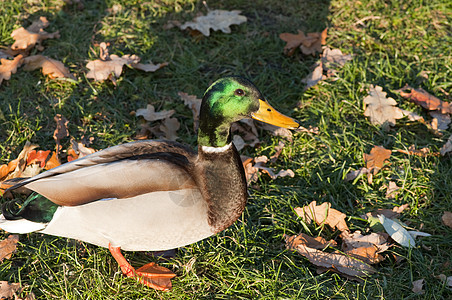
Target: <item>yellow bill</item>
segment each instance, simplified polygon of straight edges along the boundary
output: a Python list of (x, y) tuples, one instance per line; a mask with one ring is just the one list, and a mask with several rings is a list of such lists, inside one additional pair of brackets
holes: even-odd
[(293, 119), (278, 112), (265, 101), (259, 99), (260, 107), (257, 112), (251, 114), (252, 118), (266, 123), (284, 128), (291, 129), (296, 129), (301, 125), (297, 121)]

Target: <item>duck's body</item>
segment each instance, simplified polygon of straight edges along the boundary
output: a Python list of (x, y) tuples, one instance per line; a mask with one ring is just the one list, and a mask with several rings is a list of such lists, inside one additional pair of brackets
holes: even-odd
[(295, 121), (279, 114), (264, 102), (261, 94), (250, 81), (237, 77), (230, 77), (219, 80), (208, 89), (202, 101), (197, 154), (182, 144), (165, 141), (138, 141), (109, 148), (60, 166), (31, 178), (14, 180), (16, 184), (8, 190), (24, 187), (35, 192), (19, 209), (14, 201), (3, 204), (0, 219), (0, 228), (10, 232), (24, 233), (33, 231), (80, 240), (103, 247), (109, 247), (125, 273), (129, 276), (136, 276), (135, 270), (118, 253), (120, 249), (138, 251), (172, 249), (196, 242), (224, 230), (237, 220), (245, 207), (247, 196), (246, 182), (243, 167), (238, 153), (231, 141), (229, 132), (231, 123), (247, 116), (288, 128), (299, 127)]

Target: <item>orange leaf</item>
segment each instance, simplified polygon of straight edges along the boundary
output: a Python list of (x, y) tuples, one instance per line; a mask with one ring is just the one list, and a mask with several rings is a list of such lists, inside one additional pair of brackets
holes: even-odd
[[(448, 102), (445, 102), (430, 94), (421, 88), (415, 89), (407, 85), (405, 87), (398, 91), (402, 97), (408, 99), (417, 104), (428, 110), (438, 110), (445, 115), (447, 113), (452, 114), (452, 108)], [(410, 92), (404, 92), (404, 90), (410, 90)]]
[(9, 80), (11, 77), (11, 75), (16, 73), (17, 69), (22, 63), (22, 59), (23, 55), (17, 55), (13, 60), (4, 59), (4, 58), (0, 59), (0, 84), (1, 84), (3, 80)]
[(52, 152), (52, 154), (48, 156), (46, 161), (44, 169), (45, 168), (47, 170), (51, 169), (60, 165), (61, 164), (58, 159), (55, 152)]
[(29, 165), (35, 163), (39, 163), (41, 168), (44, 168), (45, 164), (46, 164), (46, 160), (51, 151), (49, 150), (45, 151), (41, 150), (38, 151), (34, 150), (33, 150), (28, 153), (27, 161), (27, 165)]
[(74, 79), (74, 77), (64, 65), (62, 62), (52, 59), (42, 55), (35, 55), (24, 58), (23, 62), (25, 71), (31, 71), (42, 67), (42, 73), (49, 76), (51, 78), (70, 78)]
[(315, 249), (323, 249), (329, 246), (337, 246), (337, 243), (333, 240), (327, 241), (322, 237), (315, 237), (315, 238), (303, 233), (298, 234), (300, 235), (295, 235), (291, 236), (285, 235), (285, 241), (289, 248), (294, 249), (299, 245), (302, 244)]
[(364, 159), (366, 163), (366, 168), (373, 172), (373, 174), (375, 174), (380, 170), (390, 157), (392, 152), (391, 150), (388, 150), (380, 146), (373, 146), (375, 147), (371, 149), (370, 154), (364, 154)]
[(335, 209), (331, 208), (331, 204), (327, 202), (323, 203), (320, 205), (316, 205), (316, 201), (312, 201), (310, 204), (301, 208), (299, 207), (295, 208), (295, 212), (306, 222), (309, 224), (314, 221), (319, 225), (325, 224), (330, 226), (331, 228), (340, 230), (341, 231), (348, 231), (349, 229), (345, 221), (345, 214)]

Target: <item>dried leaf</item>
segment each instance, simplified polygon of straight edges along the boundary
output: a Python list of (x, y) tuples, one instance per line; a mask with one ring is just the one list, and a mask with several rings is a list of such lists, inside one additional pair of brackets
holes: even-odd
[(28, 51), (36, 46), (39, 51), (42, 51), (44, 48), (40, 45), (42, 41), (48, 39), (59, 38), (60, 36), (58, 31), (53, 33), (48, 33), (43, 30), (45, 28), (50, 24), (45, 17), (41, 17), (40, 20), (36, 21), (30, 26), (26, 29), (21, 27), (13, 31), (11, 35), (15, 41), (11, 47), (12, 50), (21, 50)]
[[(293, 140), (293, 136), (292, 132), (288, 129), (280, 127), (265, 123), (261, 122), (258, 123), (258, 124), (260, 128), (261, 128), (268, 131), (274, 136), (280, 136), (286, 138), (291, 142)], [(257, 137), (257, 133), (256, 131), (256, 135)]]
[(422, 123), (426, 122), (425, 121), (423, 117), (413, 112), (402, 109), (399, 109), (405, 117), (406, 115), (410, 121), (418, 121)]
[(296, 249), (297, 246), (301, 244), (314, 249), (320, 249), (318, 250), (324, 249), (330, 246), (337, 246), (337, 243), (333, 240), (327, 241), (322, 237), (315, 237), (315, 238), (303, 233), (298, 234), (300, 235), (287, 236), (289, 235), (284, 235), (285, 240), (286, 244), (289, 249)]
[(7, 281), (0, 281), (0, 299), (15, 299), (17, 295), (16, 293), (20, 293), (21, 287), (19, 283), (10, 283)]
[(147, 72), (154, 72), (168, 65), (169, 63), (167, 62), (163, 62), (165, 63), (160, 63), (156, 65), (152, 64), (153, 63), (144, 64), (140, 63), (132, 64), (130, 65), (135, 69), (136, 69)]
[(241, 135), (241, 137), (245, 142), (247, 146), (254, 147), (261, 142), (257, 136), (257, 130), (252, 122), (252, 121), (248, 123), (243, 122), (239, 121), (241, 122), (236, 122), (232, 124), (231, 128), (231, 132), (236, 133), (234, 132), (239, 132)]
[(351, 181), (360, 176), (365, 174), (369, 174), (371, 170), (368, 169), (364, 167), (354, 171), (351, 171), (348, 173), (346, 175), (345, 181)]
[(11, 77), (11, 75), (16, 73), (18, 67), (20, 67), (22, 63), (22, 59), (23, 55), (17, 55), (13, 60), (3, 59), (5, 58), (0, 59), (0, 84), (1, 84), (3, 80), (9, 80)]
[(435, 130), (447, 130), (451, 121), (451, 116), (448, 114), (443, 114), (438, 111), (432, 111), (428, 113), (431, 115), (433, 119), (431, 123), (432, 128)]
[(357, 259), (353, 258), (349, 256), (338, 253), (328, 253), (308, 247), (303, 244), (299, 244), (294, 248), (288, 248), (296, 250), (300, 254), (306, 257), (309, 261), (315, 265), (320, 267), (327, 268), (345, 275), (355, 277), (364, 277), (376, 272), (374, 268), (363, 262)]
[(27, 141), (23, 149), (19, 154), (16, 160), (16, 166), (13, 172), (7, 175), (5, 179), (6, 180), (21, 177), (27, 165), (27, 159), (29, 152), (38, 147), (37, 145), (33, 145), (29, 142)]
[(231, 33), (230, 25), (238, 25), (247, 21), (246, 17), (241, 15), (239, 10), (228, 11), (224, 10), (213, 10), (208, 12), (207, 16), (200, 16), (195, 18), (193, 22), (187, 22), (180, 26), (183, 31), (189, 27), (193, 30), (196, 30), (200, 32), (205, 36), (210, 36), (210, 29), (216, 31), (220, 30), (225, 33)]
[(396, 198), (394, 197), (398, 194), (396, 192), (400, 189), (396, 184), (395, 182), (391, 181), (388, 184), (387, 190), (386, 193), (386, 198), (391, 199)]
[(403, 211), (409, 207), (409, 204), (405, 204), (398, 207), (395, 207), (391, 209), (378, 209), (372, 212), (368, 212), (365, 216), (365, 218), (373, 217), (377, 217), (379, 215), (383, 215), (387, 218), (392, 219), (398, 218)]
[(58, 157), (62, 147), (60, 143), (61, 139), (62, 139), (69, 136), (69, 133), (67, 127), (68, 121), (65, 117), (60, 114), (56, 114), (58, 115), (55, 115), (54, 119), (56, 123), (56, 129), (55, 129), (53, 137), (56, 143), (56, 155), (58, 159)]
[(178, 138), (177, 134), (177, 130), (180, 128), (180, 124), (178, 120), (175, 118), (166, 118), (160, 126), (160, 130), (165, 133), (165, 138), (168, 140), (174, 141)]
[(47, 157), (46, 163), (44, 168), (47, 170), (51, 169), (60, 165), (62, 165), (61, 164), (59, 160), (56, 155), (56, 152), (52, 152), (52, 154), (51, 155)]
[(23, 59), (24, 66), (24, 70), (29, 71), (37, 69), (42, 67), (42, 74), (47, 75), (52, 79), (57, 78), (70, 78), (74, 79), (74, 77), (64, 65), (62, 62), (40, 55), (33, 55), (35, 56), (30, 56)]
[[(448, 102), (445, 102), (430, 94), (421, 88), (415, 89), (407, 85), (405, 87), (398, 91), (402, 97), (408, 99), (417, 104), (428, 110), (432, 110), (433, 111), (437, 110), (444, 114), (452, 114), (452, 108)], [(411, 90), (408, 92), (403, 92), (406, 90)]]
[(444, 144), (440, 150), (440, 154), (443, 156), (447, 153), (452, 151), (452, 134), (448, 139), (446, 143)]
[(444, 224), (445, 225), (449, 227), (450, 228), (452, 228), (452, 212), (446, 211), (445, 211), (442, 216), (442, 221)]
[(360, 231), (356, 231), (353, 233), (349, 233), (345, 230), (341, 235), (343, 242), (342, 247), (344, 251), (347, 251), (355, 248), (375, 246), (380, 252), (382, 252), (388, 249), (387, 242), (387, 238), (381, 233), (372, 233), (368, 235), (362, 235)]
[(370, 85), (369, 96), (364, 98), (364, 102), (367, 106), (364, 115), (369, 117), (372, 124), (376, 125), (380, 125), (387, 124), (393, 126), (395, 125), (397, 119), (405, 117), (398, 107), (396, 107), (397, 103), (393, 98), (387, 98), (386, 95), (387, 93), (383, 91), (382, 87)]
[(270, 157), (270, 159), (272, 163), (276, 162), (282, 152), (283, 149), (285, 145), (284, 142), (280, 141), (279, 141), (278, 145), (273, 148), (276, 150), (275, 154)]
[(375, 146), (371, 149), (370, 154), (364, 154), (364, 160), (366, 163), (366, 168), (368, 169), (375, 174), (380, 170), (390, 157), (392, 152), (391, 150), (388, 150), (380, 146)]
[(375, 264), (380, 262), (384, 260), (383, 256), (378, 253), (382, 252), (382, 250), (377, 247), (373, 245), (370, 246), (354, 248), (346, 251), (345, 253), (350, 256), (358, 259), (368, 264)]
[(51, 151), (50, 150), (44, 151), (43, 150), (35, 151), (37, 150), (33, 150), (29, 152), (27, 159), (27, 165), (38, 163), (42, 169), (43, 168), (44, 168), (47, 158), (49, 155)]
[(438, 153), (434, 153), (430, 154), (430, 150), (431, 149), (427, 148), (416, 149), (414, 144), (410, 146), (409, 146), (407, 150), (398, 149), (395, 151), (409, 155), (413, 155), (422, 157), (426, 157), (430, 155), (438, 155)]
[(306, 35), (300, 30), (298, 30), (298, 34), (285, 33), (281, 33), (279, 37), (287, 43), (284, 48), (284, 53), (289, 56), (293, 55), (298, 46), (300, 48), (303, 54), (308, 55), (310, 54), (315, 55), (316, 52), (322, 52), (322, 45), (326, 45), (327, 27), (321, 32), (317, 32), (309, 33)]
[(413, 286), (412, 291), (417, 294), (424, 294), (425, 292), (425, 290), (423, 290), (424, 279), (420, 279), (412, 282)]
[(0, 262), (3, 262), (4, 259), (10, 259), (12, 255), (16, 250), (17, 244), (19, 240), (19, 236), (17, 235), (10, 235), (5, 239), (1, 241), (0, 242)]
[(344, 66), (347, 62), (352, 60), (352, 55), (348, 54), (346, 55), (341, 52), (341, 50), (337, 49), (331, 49), (327, 47), (326, 47), (323, 52), (321, 62), (322, 60), (324, 70), (327, 72), (335, 71), (335, 70)]
[(399, 244), (405, 247), (412, 248), (416, 246), (414, 238), (409, 234), (405, 228), (404, 228), (398, 223), (388, 218), (387, 218), (383, 215), (378, 215), (378, 218), (388, 234), (392, 237), (391, 238)]
[(187, 93), (179, 92), (178, 93), (179, 97), (184, 101), (184, 104), (192, 110), (193, 118), (193, 127), (195, 132), (197, 131), (199, 124), (199, 120), (200, 108), (202, 99), (200, 99), (193, 95), (188, 95)]
[(79, 142), (77, 142), (73, 139), (71, 139), (71, 149), (68, 150), (68, 157), (71, 157), (70, 159), (68, 158), (68, 161), (72, 161), (72, 160), (84, 157), (93, 153), (97, 151), (96, 150), (92, 148), (85, 147), (83, 143)]
[(312, 201), (310, 204), (301, 208), (299, 207), (295, 208), (295, 212), (307, 223), (310, 224), (312, 220), (319, 225), (325, 224), (330, 226), (331, 228), (340, 230), (341, 231), (348, 231), (349, 229), (345, 221), (346, 215), (338, 210), (331, 208), (331, 204), (328, 202), (323, 203), (317, 206), (316, 201)]
[(320, 81), (326, 79), (326, 76), (323, 75), (323, 65), (321, 61), (318, 61), (314, 66), (314, 68), (312, 72), (305, 78), (301, 80), (301, 82), (306, 84), (305, 88), (304, 89), (306, 90), (313, 86), (314, 86)]
[(144, 119), (151, 122), (154, 121), (159, 120), (166, 119), (170, 117), (174, 114), (174, 110), (155, 112), (155, 109), (153, 105), (149, 104), (148, 103), (147, 108), (139, 109), (136, 112), (136, 116), (143, 116)]
[(109, 60), (96, 60), (88, 62), (86, 66), (90, 71), (86, 75), (87, 78), (91, 78), (97, 81), (102, 81), (102, 80), (119, 78), (122, 72), (124, 65), (130, 65), (137, 64), (140, 60), (139, 56), (133, 55), (124, 55), (120, 57), (116, 55), (111, 55)]

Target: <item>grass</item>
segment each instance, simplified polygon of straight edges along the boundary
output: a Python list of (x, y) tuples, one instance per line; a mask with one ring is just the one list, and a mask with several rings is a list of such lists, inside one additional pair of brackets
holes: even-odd
[[(158, 109), (174, 109), (182, 125), (178, 133), (181, 141), (195, 146), (196, 137), (192, 131), (192, 114), (176, 96), (179, 91), (200, 96), (211, 82), (224, 75), (237, 74), (251, 78), (277, 109), (300, 120), (304, 126), (319, 126), (320, 134), (296, 133), (292, 144), (286, 146), (279, 160), (270, 166), (277, 168), (291, 168), (296, 174), (295, 178), (271, 180), (263, 175), (250, 191), (250, 199), (242, 218), (222, 233), (179, 250), (174, 258), (162, 263), (177, 273), (172, 292), (162, 293), (145, 288), (122, 276), (108, 250), (71, 240), (38, 234), (22, 235), (17, 253), (0, 265), (0, 279), (22, 283), (40, 299), (335, 299), (447, 299), (452, 293), (435, 276), (442, 273), (451, 277), (452, 231), (440, 223), (443, 211), (452, 211), (452, 165), (450, 157), (419, 157), (393, 153), (390, 165), (375, 176), (372, 185), (362, 178), (349, 183), (344, 181), (345, 173), (364, 166), (363, 157), (375, 144), (390, 149), (404, 149), (412, 145), (438, 151), (450, 134), (450, 130), (438, 137), (421, 124), (401, 120), (388, 132), (371, 124), (363, 115), (363, 100), (371, 83), (379, 85), (404, 108), (428, 117), (426, 113), (393, 92), (406, 84), (423, 88), (445, 101), (451, 101), (450, 31), (451, 5), (447, 0), (382, 1), (372, 0), (350, 1), (285, 1), (261, 0), (250, 2), (234, 0), (206, 2), (210, 9), (240, 9), (248, 19), (247, 23), (232, 27), (232, 34), (213, 32), (209, 38), (196, 38), (177, 28), (162, 30), (169, 20), (187, 21), (207, 10), (202, 1), (186, 0), (135, 1), (131, 0), (83, 1), (84, 9), (56, 0), (0, 1), (0, 45), (12, 45), (11, 31), (45, 15), (51, 23), (48, 32), (59, 30), (62, 38), (45, 41), (43, 54), (64, 62), (79, 79), (75, 82), (50, 80), (37, 71), (27, 72), (20, 70), (0, 86), (0, 164), (6, 163), (17, 156), (27, 140), (40, 145), (40, 149), (53, 149), (54, 115), (60, 113), (69, 120), (69, 130), (73, 138), (94, 137), (93, 148), (99, 149), (133, 140), (140, 121), (129, 113), (150, 103)], [(283, 235), (303, 232), (304, 228), (292, 210), (313, 201), (332, 203), (333, 207), (347, 214), (349, 227), (354, 230), (365, 230), (368, 226), (358, 216), (376, 208), (390, 208), (395, 205), (410, 204), (410, 209), (402, 215), (402, 221), (434, 236), (419, 240), (419, 246), (411, 251), (395, 246), (392, 251), (406, 258), (400, 264), (395, 263), (391, 256), (377, 266), (379, 273), (362, 282), (354, 282), (330, 272), (319, 275), (307, 260), (284, 248)], [(318, 57), (304, 56), (298, 53), (291, 57), (283, 56), (284, 42), (278, 37), (281, 32), (318, 31), (329, 26), (327, 45), (354, 55), (354, 59), (342, 68), (337, 81), (327, 80), (305, 92), (301, 79), (307, 76)], [(153, 74), (127, 68), (115, 86), (109, 82), (96, 83), (85, 78), (87, 60), (97, 58), (98, 49), (94, 44), (109, 41), (111, 54), (136, 54), (155, 63), (169, 61), (170, 65)], [(280, 138), (260, 131), (261, 147), (241, 151), (248, 155), (271, 155)], [(126, 256), (136, 267), (153, 259), (146, 253), (128, 252)], [(384, 185), (395, 180), (402, 190), (394, 199), (386, 199)], [(411, 290), (411, 281), (425, 278), (425, 295), (415, 295)], [(123, 8), (115, 13), (107, 12), (116, 4)], [(64, 148), (68, 148), (69, 140), (63, 140)]]

